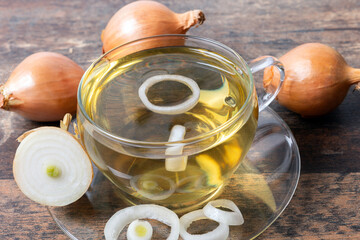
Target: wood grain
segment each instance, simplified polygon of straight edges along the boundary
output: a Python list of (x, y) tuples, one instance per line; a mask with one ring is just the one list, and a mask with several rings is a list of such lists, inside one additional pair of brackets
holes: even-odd
[[(292, 130), (298, 143), (302, 159), (302, 174), (295, 196), (280, 218), (258, 238), (261, 239), (360, 239), (360, 218), (359, 214), (360, 200), (360, 110), (359, 106), (360, 94), (353, 93), (351, 88), (344, 102), (332, 113), (316, 119), (304, 119), (274, 102), (271, 107), (282, 117)], [(315, 1), (309, 0), (265, 0), (253, 1), (249, 0), (235, 1), (230, 0), (216, 1), (167, 0), (162, 2), (177, 12), (182, 12), (192, 9), (202, 9), (208, 18), (203, 26), (190, 30), (189, 34), (199, 35), (217, 40), (229, 46), (238, 52), (248, 61), (262, 55), (271, 55), (279, 57), (295, 46), (307, 42), (321, 42), (336, 48), (352, 67), (360, 67), (359, 59), (360, 53), (360, 2), (355, 0), (336, 1), (330, 0)], [(53, 51), (61, 53), (76, 61), (85, 69), (101, 54), (100, 33), (110, 18), (121, 6), (132, 1), (65, 0), (61, 1), (33, 0), (0, 0), (0, 82), (4, 83), (16, 65), (27, 56), (38, 51)], [(18, 144), (15, 140), (24, 131), (41, 125), (27, 120), (15, 114), (0, 110), (0, 239), (63, 239), (67, 238), (55, 224), (45, 208), (28, 200), (18, 189), (12, 177), (12, 161)]]

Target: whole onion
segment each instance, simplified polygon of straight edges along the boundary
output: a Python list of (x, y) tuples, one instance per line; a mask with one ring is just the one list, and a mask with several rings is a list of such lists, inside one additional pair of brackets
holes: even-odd
[[(103, 31), (101, 37), (103, 44), (103, 52), (106, 52), (118, 46), (141, 38), (164, 34), (184, 34), (194, 25), (204, 23), (205, 17), (202, 11), (198, 10), (189, 11), (181, 14), (175, 13), (162, 4), (154, 1), (136, 1), (126, 5), (116, 12), (108, 22), (106, 27)], [(150, 48), (151, 46), (146, 47)]]
[(41, 122), (61, 120), (66, 113), (75, 114), (77, 106), (77, 88), (84, 71), (80, 66), (70, 59), (60, 54), (51, 52), (40, 52), (31, 55), (24, 59), (13, 71), (5, 84), (0, 86), (0, 107), (6, 110), (13, 111), (28, 119)]
[[(329, 113), (342, 103), (351, 85), (355, 85), (358, 90), (360, 87), (360, 69), (353, 68), (349, 66), (339, 52), (329, 46), (319, 43), (309, 43), (298, 46), (278, 59), (283, 63), (285, 70), (285, 80), (277, 97), (278, 102), (282, 105), (295, 112), (300, 114), (304, 117), (311, 117), (323, 115)], [(272, 78), (279, 79), (278, 72), (272, 68), (267, 68), (264, 73), (264, 83), (265, 87), (271, 87)]]

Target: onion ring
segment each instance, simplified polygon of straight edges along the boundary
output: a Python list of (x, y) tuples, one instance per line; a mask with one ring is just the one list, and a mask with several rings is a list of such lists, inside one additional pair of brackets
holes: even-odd
[[(197, 83), (192, 79), (184, 76), (178, 75), (157, 75), (149, 78), (144, 81), (138, 90), (138, 92), (140, 99), (147, 109), (160, 114), (174, 115), (183, 113), (193, 108), (197, 103), (200, 97), (200, 89)], [(151, 103), (147, 97), (147, 93), (150, 87), (157, 83), (164, 81), (176, 81), (182, 83), (190, 88), (192, 94), (190, 98), (183, 102), (177, 105), (171, 106), (158, 106)]]
[(183, 215), (180, 219), (180, 233), (181, 237), (185, 240), (204, 240), (202, 239), (211, 240), (224, 240), (228, 238), (229, 232), (229, 226), (225, 224), (220, 222), (218, 227), (211, 231), (204, 234), (191, 234), (187, 232), (187, 228), (191, 225), (191, 223), (198, 220), (205, 219), (207, 218), (204, 214), (203, 210), (196, 210)]
[(153, 219), (157, 220), (171, 227), (171, 230), (167, 240), (178, 240), (179, 236), (180, 228), (180, 222), (178, 216), (172, 211), (167, 208), (158, 205), (150, 204), (145, 204), (143, 205), (138, 205), (122, 209), (116, 212), (107, 222), (104, 229), (105, 239), (108, 240), (117, 240), (123, 228), (128, 224), (135, 220), (144, 218)]
[[(174, 181), (169, 178), (152, 174), (148, 174), (144, 175), (139, 175), (135, 176), (130, 179), (130, 183), (131, 187), (135, 189), (135, 191), (144, 197), (154, 201), (167, 199), (169, 197), (175, 192), (176, 186), (174, 182)], [(158, 178), (165, 181), (169, 183), (169, 189), (160, 193), (155, 194), (141, 189), (138, 186), (138, 180), (143, 177), (143, 178), (150, 177)]]
[[(224, 199), (216, 199), (218, 200), (210, 201), (203, 209), (204, 215), (210, 219), (228, 225), (241, 225), (245, 222), (244, 221), (243, 217), (239, 209), (235, 204), (235, 203), (230, 200)], [(221, 210), (215, 207), (224, 207), (229, 209), (233, 211), (234, 212), (229, 212)]]

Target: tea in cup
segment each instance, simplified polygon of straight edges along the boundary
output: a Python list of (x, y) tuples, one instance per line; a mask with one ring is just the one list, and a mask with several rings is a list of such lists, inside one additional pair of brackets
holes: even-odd
[[(191, 210), (215, 197), (222, 191), (248, 151), (252, 143), (256, 132), (259, 110), (264, 109), (275, 97), (284, 78), (282, 64), (272, 57), (262, 57), (249, 65), (234, 51), (221, 43), (206, 38), (184, 35), (163, 35), (137, 40), (118, 47), (106, 53), (93, 63), (82, 78), (78, 93), (78, 111), (77, 115), (78, 127), (82, 143), (95, 165), (114, 185), (120, 189), (125, 199), (132, 203), (156, 203), (170, 208), (178, 212)], [(271, 91), (261, 96), (257, 96), (252, 73), (273, 65), (279, 70), (281, 79)]]

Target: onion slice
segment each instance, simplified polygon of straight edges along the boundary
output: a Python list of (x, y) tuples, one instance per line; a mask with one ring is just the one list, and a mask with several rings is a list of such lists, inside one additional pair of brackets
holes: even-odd
[(137, 219), (141, 219), (145, 218), (157, 220), (171, 227), (171, 231), (167, 239), (168, 240), (177, 240), (179, 236), (180, 224), (178, 216), (172, 211), (167, 208), (158, 205), (150, 204), (146, 204), (142, 205), (138, 205), (122, 209), (115, 213), (108, 221), (105, 226), (104, 232), (106, 240), (116, 240), (120, 234), (123, 228), (128, 224)]
[(16, 152), (13, 164), (13, 172), (15, 180), (21, 191), (29, 198), (38, 203), (50, 206), (64, 206), (76, 201), (86, 192), (91, 183), (93, 175), (91, 162), (87, 154), (81, 145), (75, 137), (65, 130), (57, 127), (42, 127), (29, 131), (19, 138), (21, 142)]
[[(178, 157), (167, 157), (165, 160), (165, 167), (167, 171), (177, 172), (179, 171), (183, 171), (186, 169), (188, 157), (186, 156), (180, 156)], [(183, 140), (186, 133), (186, 129), (184, 126), (180, 125), (176, 125), (172, 127), (168, 141), (171, 142), (179, 141)], [(173, 155), (181, 155), (183, 152), (183, 148), (184, 144), (168, 144), (171, 146), (166, 149), (165, 154), (166, 156)]]
[(185, 240), (205, 240), (203, 239), (210, 240), (224, 240), (228, 238), (229, 232), (229, 226), (225, 224), (220, 222), (218, 227), (211, 231), (204, 234), (191, 234), (187, 232), (187, 228), (191, 225), (191, 223), (198, 220), (205, 219), (207, 218), (204, 214), (203, 210), (196, 210), (183, 215), (180, 219), (180, 233), (181, 237)]
[[(138, 94), (142, 102), (146, 107), (148, 109), (156, 113), (162, 114), (173, 115), (180, 114), (186, 112), (194, 107), (197, 103), (200, 97), (200, 89), (197, 83), (192, 79), (184, 76), (178, 75), (156, 75), (145, 80), (142, 84), (138, 90)], [(189, 99), (177, 105), (171, 106), (158, 106), (151, 103), (147, 97), (147, 93), (151, 86), (162, 81), (174, 81), (182, 83), (190, 88), (192, 94)]]
[[(235, 204), (235, 203), (230, 200), (224, 199), (219, 199), (211, 201), (203, 208), (204, 215), (210, 219), (228, 225), (241, 225), (245, 222), (244, 221), (243, 217), (239, 209)], [(229, 209), (233, 211), (232, 212), (224, 211), (220, 209), (216, 208), (218, 207), (224, 207)]]
[(140, 220), (133, 220), (135, 221), (131, 222), (127, 230), (127, 239), (130, 240), (151, 240), (152, 234), (153, 234), (153, 230), (151, 225), (148, 221)]

